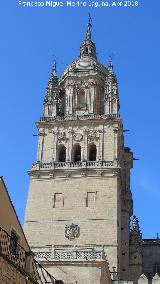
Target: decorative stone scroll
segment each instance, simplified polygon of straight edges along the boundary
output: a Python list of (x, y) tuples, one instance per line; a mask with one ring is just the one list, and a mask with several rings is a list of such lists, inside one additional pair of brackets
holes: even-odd
[(70, 241), (75, 239), (75, 238), (79, 237), (80, 233), (80, 228), (79, 226), (72, 223), (71, 225), (66, 225), (65, 228), (65, 237), (69, 239)]
[(99, 138), (99, 134), (97, 130), (94, 130), (88, 133), (88, 139), (90, 142), (97, 141)]
[(96, 84), (95, 80), (91, 79), (85, 81), (79, 80), (69, 80), (71, 81), (67, 82), (66, 87), (74, 87), (75, 89), (84, 88), (88, 88), (92, 86), (95, 86)]
[(65, 132), (60, 132), (58, 135), (58, 141), (59, 143), (63, 142), (67, 142), (68, 138)]
[(74, 137), (74, 140), (78, 142), (82, 141), (83, 137), (84, 136), (80, 133), (76, 133), (78, 134), (74, 134), (73, 139)]
[(39, 129), (38, 135), (41, 136), (46, 136), (46, 135), (43, 129)]

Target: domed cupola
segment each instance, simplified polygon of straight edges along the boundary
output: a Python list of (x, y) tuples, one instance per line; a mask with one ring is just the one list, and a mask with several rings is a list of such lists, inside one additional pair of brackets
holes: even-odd
[(107, 115), (118, 114), (119, 107), (118, 88), (116, 77), (113, 71), (113, 66), (111, 60), (108, 68), (106, 67), (98, 61), (96, 53), (96, 47), (92, 40), (91, 31), (91, 19), (89, 16), (89, 20), (87, 26), (86, 35), (80, 47), (80, 53), (76, 59), (64, 70), (60, 77), (58, 81), (58, 85), (60, 92), (61, 96), (59, 96), (60, 102), (56, 105), (60, 107), (59, 108), (56, 113), (58, 115), (71, 116), (103, 115)]

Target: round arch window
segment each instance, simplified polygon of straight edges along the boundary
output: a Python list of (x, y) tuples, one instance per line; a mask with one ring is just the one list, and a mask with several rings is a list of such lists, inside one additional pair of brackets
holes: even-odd
[(96, 161), (97, 153), (97, 149), (95, 144), (90, 144), (89, 146), (89, 150), (88, 157), (89, 161)]

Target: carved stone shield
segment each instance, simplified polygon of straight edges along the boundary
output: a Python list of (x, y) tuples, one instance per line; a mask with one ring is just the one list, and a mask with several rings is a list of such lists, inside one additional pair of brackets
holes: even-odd
[(65, 228), (65, 237), (69, 239), (69, 240), (73, 240), (78, 237), (79, 237), (80, 233), (80, 228), (79, 226), (72, 223), (71, 225), (66, 225)]

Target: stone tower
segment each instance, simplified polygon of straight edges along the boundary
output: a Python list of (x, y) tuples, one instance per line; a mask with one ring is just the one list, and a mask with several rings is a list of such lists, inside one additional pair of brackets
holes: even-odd
[(33, 164), (29, 173), (30, 179), (30, 187), (25, 218), (25, 230), (28, 241), (38, 260), (42, 262), (50, 272), (67, 283), (106, 283), (109, 262), (109, 270), (115, 272), (114, 277), (123, 280), (129, 280), (129, 259), (130, 219), (132, 215), (132, 195), (130, 189), (130, 169), (132, 168), (133, 156), (129, 148), (124, 147), (123, 125), (119, 112), (119, 102), (118, 85), (111, 59), (107, 68), (97, 61), (96, 47), (91, 36), (91, 26), (90, 21), (87, 26), (86, 36), (80, 47), (80, 53), (70, 66), (66, 68), (58, 80), (56, 73), (56, 66), (53, 67), (45, 94), (43, 115), (36, 124), (38, 129), (38, 148), (37, 161)]

